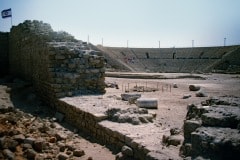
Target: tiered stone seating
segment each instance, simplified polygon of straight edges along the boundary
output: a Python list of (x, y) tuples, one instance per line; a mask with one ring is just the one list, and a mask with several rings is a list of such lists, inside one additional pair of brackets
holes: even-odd
[(217, 61), (221, 61), (224, 56), (237, 49), (240, 48), (240, 46), (228, 46), (224, 47), (205, 47), (183, 48), (125, 48), (103, 47), (110, 54), (115, 58), (120, 60), (127, 65), (132, 68), (136, 71), (143, 72), (189, 72), (204, 71), (212, 65)]

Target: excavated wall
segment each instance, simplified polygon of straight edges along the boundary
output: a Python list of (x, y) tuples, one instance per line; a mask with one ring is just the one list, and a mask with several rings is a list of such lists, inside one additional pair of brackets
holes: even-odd
[(8, 72), (8, 50), (9, 42), (8, 44), (9, 33), (1, 32), (0, 33), (0, 77), (6, 75)]
[(104, 76), (105, 72), (104, 67), (104, 57), (95, 54), (95, 52), (89, 49), (86, 43), (76, 40), (72, 36), (65, 32), (54, 32), (49, 24), (37, 21), (26, 21), (12, 28), (9, 37), (9, 60), (10, 72), (11, 74), (27, 80), (31, 82), (40, 96), (48, 102), (54, 101), (57, 98), (76, 95), (79, 94), (90, 94), (105, 93)]

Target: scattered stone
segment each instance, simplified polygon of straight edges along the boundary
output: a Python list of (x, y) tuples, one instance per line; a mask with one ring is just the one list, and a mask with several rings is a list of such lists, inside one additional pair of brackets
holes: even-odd
[(174, 136), (169, 136), (168, 141), (167, 140), (168, 145), (172, 145), (177, 146), (181, 144), (182, 144), (182, 143), (184, 139), (185, 138), (181, 135), (172, 135)]
[(92, 157), (88, 157), (87, 160), (93, 160), (93, 158)]
[(183, 95), (182, 99), (187, 99), (191, 97), (191, 95), (189, 94), (185, 94), (187, 95)]
[(15, 159), (15, 155), (12, 151), (8, 149), (5, 149), (4, 148), (3, 153), (7, 159), (12, 160), (14, 160)]
[(106, 82), (105, 80), (105, 86), (108, 88), (114, 88), (119, 89), (119, 87), (117, 83), (115, 82)]
[(78, 149), (73, 151), (73, 155), (77, 157), (81, 157), (86, 154), (85, 153), (83, 150)]
[(29, 137), (25, 139), (24, 142), (25, 144), (29, 144), (33, 145), (36, 140), (35, 138)]
[(175, 159), (173, 156), (164, 154), (161, 152), (152, 151), (148, 153), (147, 152), (146, 160), (171, 160)]
[(138, 125), (142, 123), (148, 123), (153, 122), (154, 116), (156, 115), (152, 114), (149, 114), (147, 109), (141, 108), (130, 108), (123, 110), (116, 108), (112, 108), (108, 110), (107, 110), (105, 114), (108, 115), (108, 119), (115, 122), (122, 123), (130, 123), (136, 125)]
[(175, 82), (173, 85), (173, 88), (178, 88), (178, 86)]
[(102, 113), (96, 113), (95, 115), (94, 113), (94, 117), (96, 121), (101, 121), (107, 119), (108, 117), (106, 114)]
[(121, 94), (122, 100), (127, 101), (129, 101), (130, 98), (135, 99), (137, 99), (141, 97), (141, 94), (133, 93), (123, 93), (125, 94)]
[(133, 156), (133, 152), (132, 148), (129, 147), (125, 145), (125, 146), (122, 147), (121, 151), (123, 155), (129, 156)]
[(64, 153), (59, 153), (58, 157), (57, 155), (58, 159), (59, 160), (67, 160), (69, 157), (70, 156)]
[(17, 134), (19, 135), (14, 135), (12, 138), (17, 141), (21, 143), (22, 142), (25, 140), (25, 136), (22, 134)]
[(58, 141), (65, 140), (67, 139), (67, 135), (65, 133), (59, 132), (55, 134), (56, 137)]
[(171, 135), (169, 136), (164, 134), (162, 138), (162, 143), (166, 144), (168, 147), (170, 145), (177, 146), (181, 144), (182, 144), (183, 140), (184, 142), (184, 137), (183, 136), (179, 134), (177, 135)]
[(45, 141), (43, 139), (39, 139), (35, 141), (33, 146), (34, 150), (36, 150), (38, 152), (42, 152), (42, 151), (45, 147)]
[(196, 93), (196, 97), (207, 97), (208, 95), (203, 91), (201, 90)]
[(20, 146), (22, 146), (23, 150), (31, 149), (32, 147), (32, 145), (27, 143), (24, 143)]
[(50, 137), (49, 140), (50, 143), (56, 143), (57, 142), (57, 138), (55, 137)]
[(35, 150), (31, 149), (27, 149), (26, 154), (27, 158), (30, 159), (34, 159), (36, 157), (37, 153)]
[(189, 85), (189, 90), (192, 91), (199, 91), (201, 87), (196, 85)]
[(182, 130), (178, 128), (171, 128), (170, 131), (171, 136), (172, 135), (176, 135), (180, 134)]
[(3, 137), (2, 139), (1, 137), (1, 141), (0, 144), (1, 148), (8, 149), (12, 150), (10, 151), (15, 151), (18, 144), (18, 142), (17, 141), (12, 139), (12, 138), (7, 137)]

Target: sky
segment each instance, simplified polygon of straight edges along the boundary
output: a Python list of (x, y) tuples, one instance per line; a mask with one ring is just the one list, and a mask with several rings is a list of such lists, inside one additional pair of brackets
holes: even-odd
[[(65, 31), (71, 34), (77, 39), (90, 42), (96, 45), (101, 43), (105, 46), (118, 47), (126, 47), (157, 48), (186, 47), (220, 46), (224, 45), (224, 38), (226, 38), (226, 45), (235, 45), (240, 44), (240, 0), (0, 0), (0, 10), (12, 8), (12, 24), (17, 25), (27, 20), (39, 20), (50, 24), (55, 31)], [(0, 18), (0, 31), (5, 32), (9, 31), (11, 27), (11, 18), (4, 19)]]

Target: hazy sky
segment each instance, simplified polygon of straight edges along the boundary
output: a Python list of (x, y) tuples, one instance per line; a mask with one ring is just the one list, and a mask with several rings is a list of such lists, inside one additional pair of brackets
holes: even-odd
[[(94, 44), (101, 44), (103, 39), (103, 45), (108, 46), (119, 46), (126, 47), (128, 42), (129, 47), (159, 47), (159, 40), (161, 47), (191, 47), (194, 39), (194, 46), (220, 46), (224, 44), (225, 36), (227, 45), (240, 44), (240, 0), (0, 0), (0, 10), (12, 8), (12, 16), (13, 25), (17, 25), (25, 20), (40, 20), (50, 24), (55, 31), (65, 31), (71, 34), (76, 38), (82, 40), (87, 41), (89, 35), (90, 42)], [(0, 31), (9, 31), (11, 26), (11, 18), (4, 19), (0, 18)]]

